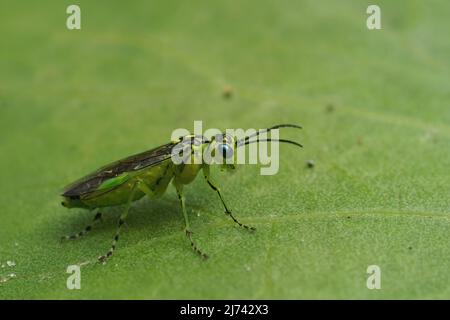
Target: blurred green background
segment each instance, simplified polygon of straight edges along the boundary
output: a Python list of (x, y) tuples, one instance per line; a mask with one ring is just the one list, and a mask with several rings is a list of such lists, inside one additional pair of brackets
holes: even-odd
[[(449, 194), (450, 190), (450, 43), (448, 39), (450, 7), (449, 1), (377, 1), (382, 13), (382, 30), (369, 31), (366, 26), (368, 1), (255, 1), (46, 1), (32, 2), (0, 0), (0, 173), (0, 280), (0, 298), (321, 298), (450, 298)], [(217, 197), (200, 178), (187, 188), (187, 207), (198, 244), (211, 258), (203, 262), (191, 250), (183, 232), (184, 224), (173, 187), (158, 201), (142, 200), (134, 204), (116, 253), (105, 266), (93, 262), (109, 248), (121, 208), (106, 209), (104, 222), (83, 240), (59, 243), (59, 237), (81, 230), (93, 217), (81, 209), (68, 210), (60, 206), (59, 192), (64, 185), (113, 160), (166, 143), (174, 128), (192, 128), (194, 120), (203, 120), (205, 128), (260, 128), (287, 122), (303, 124), (303, 131), (285, 129), (280, 136), (302, 142), (306, 147), (301, 151), (289, 145), (282, 145), (280, 172), (274, 176), (260, 176), (258, 166), (243, 166), (232, 176), (214, 169), (213, 174), (235, 215), (243, 222), (259, 228), (253, 235), (239, 229), (224, 213)], [(91, 261), (81, 269), (81, 290), (66, 289), (67, 265)], [(82, 30), (66, 29), (67, 5), (80, 4)], [(367, 290), (367, 267), (374, 264), (381, 267), (382, 290)], [(224, 99), (223, 90), (230, 85), (234, 89), (231, 99)], [(314, 160), (315, 168), (307, 169), (306, 160)], [(15, 262), (16, 266), (5, 265), (7, 260)]]

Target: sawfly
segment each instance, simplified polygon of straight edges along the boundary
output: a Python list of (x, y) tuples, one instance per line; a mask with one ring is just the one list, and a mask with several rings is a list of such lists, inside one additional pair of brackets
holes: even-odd
[(226, 161), (221, 165), (224, 169), (235, 170), (236, 149), (252, 143), (266, 142), (273, 141), (277, 143), (289, 143), (302, 148), (302, 145), (294, 141), (282, 139), (260, 138), (260, 133), (266, 133), (279, 128), (301, 128), (300, 126), (289, 124), (282, 124), (258, 131), (243, 138), (239, 139), (224, 133), (213, 137), (205, 137), (201, 135), (188, 135), (158, 147), (117, 161), (107, 165), (67, 186), (62, 193), (63, 200), (61, 204), (67, 208), (84, 208), (95, 212), (94, 221), (82, 231), (74, 235), (62, 237), (65, 239), (75, 239), (87, 234), (101, 217), (100, 208), (121, 205), (125, 205), (124, 210), (119, 219), (117, 229), (111, 247), (107, 253), (99, 257), (98, 261), (106, 261), (113, 253), (116, 248), (120, 233), (132, 203), (145, 196), (152, 198), (162, 197), (171, 181), (176, 190), (185, 222), (185, 233), (194, 251), (204, 258), (208, 257), (196, 245), (193, 239), (183, 193), (183, 187), (192, 182), (201, 171), (207, 183), (218, 195), (227, 215), (239, 226), (251, 231), (256, 229), (238, 221), (226, 204), (218, 187), (210, 180), (210, 164), (200, 161), (184, 161), (178, 164), (171, 160), (174, 149), (185, 151), (187, 146), (190, 151), (186, 156), (191, 160), (205, 153), (195, 151), (202, 151), (209, 147), (216, 151)]

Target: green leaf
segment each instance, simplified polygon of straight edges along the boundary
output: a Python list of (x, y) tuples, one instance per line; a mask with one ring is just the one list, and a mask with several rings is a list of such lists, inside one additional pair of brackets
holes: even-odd
[[(82, 30), (67, 30), (65, 9), (71, 1), (41, 1), (34, 3), (3, 1), (0, 10), (2, 49), (0, 53), (0, 163), (2, 182), (0, 186), (0, 266), (0, 298), (376, 298), (449, 298), (450, 164), (450, 80), (449, 3), (445, 1), (378, 1), (382, 14), (382, 29), (370, 31), (366, 28), (366, 3), (351, 1), (249, 1), (154, 1), (112, 2), (80, 1)], [(61, 236), (81, 231), (94, 217), (88, 211), (60, 207), (59, 191), (68, 183), (111, 161), (166, 143), (175, 128), (192, 129), (194, 120), (202, 120), (205, 128), (262, 128), (285, 122), (302, 124), (304, 130), (282, 129), (279, 136), (303, 143), (304, 150), (288, 145), (281, 145), (279, 174), (263, 177), (256, 165), (241, 166), (233, 176), (214, 168), (212, 175), (237, 219), (258, 229), (253, 234), (240, 229), (224, 212), (217, 196), (200, 177), (186, 188), (187, 205), (196, 242), (211, 258), (204, 262), (192, 251), (183, 231), (184, 221), (172, 186), (161, 200), (135, 202), (113, 258), (105, 266), (94, 262), (109, 249), (122, 207), (104, 209), (104, 221), (82, 240), (59, 242)], [(67, 290), (67, 266), (81, 262), (81, 290)], [(369, 290), (366, 286), (370, 264), (381, 268), (381, 290)], [(314, 168), (307, 167), (308, 159), (314, 162)]]

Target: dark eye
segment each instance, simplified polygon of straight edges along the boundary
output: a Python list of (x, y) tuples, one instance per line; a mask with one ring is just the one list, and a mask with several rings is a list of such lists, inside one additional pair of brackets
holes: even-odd
[(225, 144), (221, 144), (220, 146), (219, 144), (219, 150), (221, 151), (223, 158), (227, 158), (227, 159), (232, 157), (233, 155), (233, 150), (229, 145)]

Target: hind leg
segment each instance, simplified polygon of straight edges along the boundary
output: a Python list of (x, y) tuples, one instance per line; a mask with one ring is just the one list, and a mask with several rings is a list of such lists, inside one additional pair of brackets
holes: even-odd
[(101, 220), (102, 215), (103, 214), (99, 212), (98, 209), (94, 209), (94, 210), (96, 213), (92, 222), (81, 231), (75, 234), (69, 235), (68, 235), (61, 237), (61, 240), (74, 240), (80, 238), (84, 236), (91, 231), (94, 225)]

